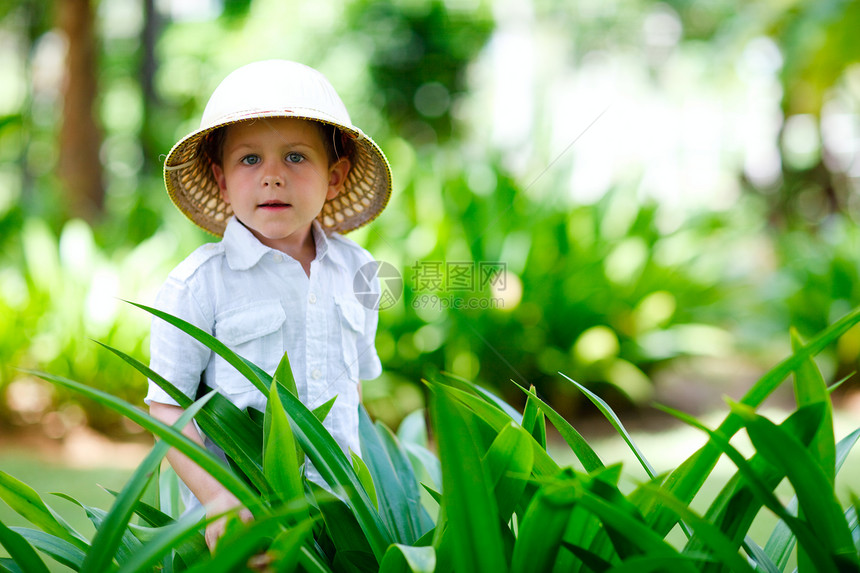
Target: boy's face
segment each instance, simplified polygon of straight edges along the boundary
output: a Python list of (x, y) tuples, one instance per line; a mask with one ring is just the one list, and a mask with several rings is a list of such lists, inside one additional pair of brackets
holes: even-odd
[(350, 165), (345, 157), (330, 165), (319, 127), (311, 121), (288, 118), (272, 118), (234, 124), (227, 128), (224, 140), (221, 165), (212, 164), (213, 173), (224, 199), (231, 206), (236, 217), (265, 245), (289, 253), (305, 244), (309, 238), (312, 221), (319, 215), (326, 200), (333, 198), (342, 190)]

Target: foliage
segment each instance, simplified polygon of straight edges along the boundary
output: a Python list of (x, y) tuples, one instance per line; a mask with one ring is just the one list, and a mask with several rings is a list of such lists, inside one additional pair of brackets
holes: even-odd
[[(62, 43), (52, 19), (57, 3), (14, 0), (0, 7), (0, 71), (0, 313), (0, 423), (41, 423), (48, 412), (80, 412), (100, 430), (117, 429), (117, 416), (64, 390), (51, 389), (44, 408), (32, 412), (10, 407), (15, 386), (37, 384), (16, 369), (36, 367), (77, 379), (133, 401), (144, 392), (142, 376), (124, 377), (84, 339), (101, 339), (146, 361), (146, 324), (113, 299), (148, 300), (169, 269), (207, 238), (172, 209), (160, 178), (160, 158), (177, 138), (195, 126), (210, 91), (227, 71), (251, 59), (287, 56), (322, 69), (339, 88), (355, 121), (379, 141), (395, 168), (396, 191), (385, 215), (354, 237), (379, 259), (396, 265), (407, 285), (399, 304), (382, 313), (377, 345), (386, 370), (367, 407), (393, 424), (428, 396), (416, 383), (427, 365), (491, 386), (518, 407), (525, 399), (502, 380), (531, 384), (563, 414), (577, 413), (582, 398), (554, 374), (567, 371), (615, 405), (642, 405), (653, 395), (656, 371), (680, 356), (772, 355), (777, 337), (792, 323), (806, 336), (817, 331), (857, 300), (858, 271), (851, 255), (857, 216), (854, 124), (857, 112), (857, 5), (848, 1), (794, 2), (764, 7), (734, 0), (705, 4), (684, 1), (569, 4), (552, 0), (531, 3), (356, 0), (347, 3), (250, 0), (202, 3), (211, 13), (182, 12), (178, 2), (96, 3), (99, 91), (93, 105), (105, 137), (101, 152), (107, 195), (102, 219), (72, 222), (55, 174), (62, 93)], [(419, 268), (450, 264), (500, 263), (507, 267), (505, 292), (492, 285), (470, 290), (421, 287)], [(632, 134), (648, 124), (651, 99), (687, 113), (694, 130), (678, 132), (670, 160), (651, 149), (658, 132), (640, 141)], [(750, 121), (774, 120), (763, 136), (726, 125), (715, 134), (704, 128), (746, 108), (738, 100), (763, 101), (750, 114)], [(854, 332), (823, 360), (827, 372), (846, 373), (856, 368), (860, 336)], [(617, 107), (590, 130), (580, 128), (594, 98), (603, 106), (622, 92), (643, 103), (626, 113)], [(747, 170), (762, 160), (743, 147), (749, 137), (749, 146), (766, 145), (777, 161), (775, 179), (765, 184), (751, 180)], [(718, 173), (720, 208), (684, 209), (699, 193), (698, 179), (713, 170)], [(692, 158), (695, 168), (674, 196), (649, 167), (676, 169), (683, 158)], [(604, 166), (599, 199), (583, 200), (578, 194), (591, 163)], [(625, 136), (604, 147), (591, 138), (608, 121), (625, 124)], [(809, 129), (801, 154), (790, 144), (797, 115)], [(660, 114), (653, 131), (673, 131)], [(635, 158), (609, 152), (630, 147)]]
[[(707, 433), (709, 441), (675, 470), (656, 476), (644, 456), (630, 443), (651, 478), (626, 493), (621, 485), (622, 466), (606, 465), (574, 428), (530, 388), (522, 415), (483, 389), (457, 377), (439, 376), (427, 381), (431, 393), (430, 422), (439, 456), (429, 451), (420, 411), (403, 424), (397, 436), (362, 413), (359, 428), (363, 457), (347, 457), (321, 424), (327, 410), (311, 412), (298, 400), (286, 356), (273, 378), (194, 326), (148, 308), (217, 352), (270, 398), (262, 424), (213, 391), (193, 403), (140, 362), (118, 350), (108, 348), (175, 396), (188, 410), (173, 428), (160, 423), (119, 398), (60, 376), (39, 374), (57, 385), (76, 390), (134, 420), (161, 438), (107, 510), (82, 506), (97, 529), (91, 540), (78, 533), (29, 487), (6, 473), (0, 473), (0, 497), (36, 528), (0, 527), (0, 541), (11, 556), (0, 561), (5, 570), (47, 571), (44, 555), (77, 571), (303, 570), (308, 571), (641, 571), (671, 568), (683, 571), (784, 571), (796, 545), (799, 571), (860, 571), (856, 505), (843, 509), (835, 494), (834, 477), (860, 434), (860, 429), (835, 443), (828, 388), (812, 359), (860, 321), (860, 308), (842, 318), (806, 344), (794, 335), (794, 353), (760, 379), (714, 430), (679, 411), (676, 416)], [(253, 512), (255, 519), (245, 526), (235, 518), (210, 559), (199, 528), (208, 521), (194, 515), (177, 518), (162, 511), (172, 488), (162, 488), (150, 503), (141, 500), (169, 447), (175, 447), (211, 473)], [(737, 466), (737, 472), (702, 515), (689, 506), (723, 453)], [(778, 424), (755, 412), (756, 408), (793, 373), (798, 409)], [(229, 455), (230, 467), (183, 435), (180, 430), (193, 417)], [(563, 436), (580, 467), (561, 465), (547, 452), (546, 421)], [(764, 507), (780, 519), (769, 540), (754, 540), (748, 535), (755, 517)], [(301, 456), (292, 455), (295, 444), (321, 473), (326, 485), (312, 483), (302, 478)], [(566, 379), (596, 403), (627, 440), (626, 431), (608, 405), (570, 378)], [(755, 452), (746, 458), (730, 440), (741, 429), (748, 434)], [(785, 506), (773, 492), (786, 479), (796, 498)], [(668, 534), (678, 524), (686, 535), (677, 543)], [(272, 448), (291, 455), (268, 455)]]

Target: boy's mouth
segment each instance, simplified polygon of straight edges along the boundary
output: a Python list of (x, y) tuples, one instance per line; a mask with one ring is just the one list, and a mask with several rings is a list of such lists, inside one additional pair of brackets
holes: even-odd
[(288, 208), (292, 206), (291, 204), (275, 200), (267, 201), (258, 205), (259, 208), (270, 209), (279, 209)]

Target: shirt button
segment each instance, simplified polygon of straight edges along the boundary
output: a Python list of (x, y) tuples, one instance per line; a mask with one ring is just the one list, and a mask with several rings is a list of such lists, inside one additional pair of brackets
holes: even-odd
[(317, 380), (321, 378), (321, 371), (318, 369), (314, 369), (311, 374), (314, 379)]
[(308, 297), (308, 301), (312, 304), (315, 304), (317, 300), (315, 293), (310, 293)]
[(282, 262), (283, 258), (283, 256), (279, 253), (274, 253), (272, 258), (273, 258), (274, 261), (278, 263)]

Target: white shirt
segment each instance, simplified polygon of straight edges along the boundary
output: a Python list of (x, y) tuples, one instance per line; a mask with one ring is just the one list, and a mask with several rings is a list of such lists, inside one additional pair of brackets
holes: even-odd
[[(308, 276), (298, 261), (259, 242), (247, 228), (233, 218), (229, 221), (222, 241), (201, 246), (173, 270), (156, 297), (155, 307), (189, 322), (210, 333), (238, 354), (272, 374), (287, 351), (301, 401), (312, 410), (337, 395), (334, 405), (323, 423), (344, 450), (359, 453), (358, 430), (359, 379), (370, 380), (381, 375), (381, 365), (374, 346), (378, 313), (360, 304), (353, 290), (355, 274), (361, 266), (374, 261), (370, 254), (353, 242), (337, 234), (326, 236), (315, 220), (312, 228), (317, 252)], [(217, 389), (240, 409), (252, 407), (264, 413), (266, 401), (262, 393), (230, 365), (187, 334), (155, 317), (151, 329), (151, 368), (193, 399), (201, 381), (211, 388)], [(145, 401), (177, 405), (161, 388), (151, 381)]]

